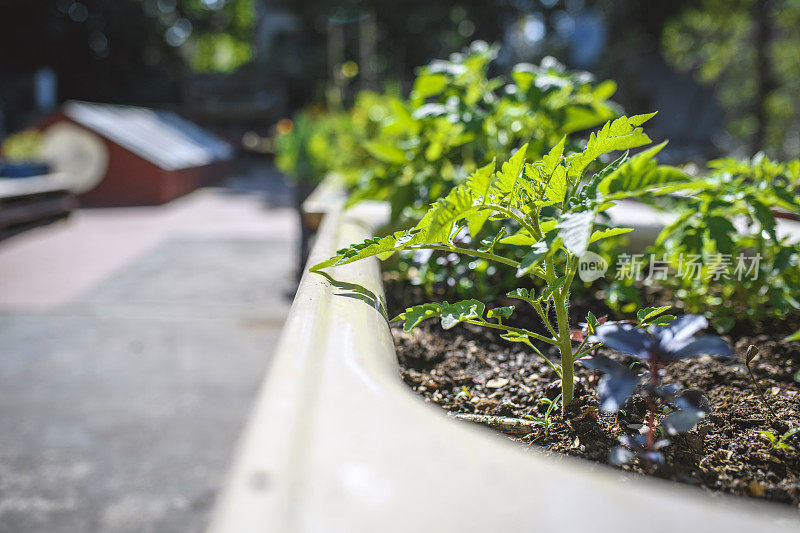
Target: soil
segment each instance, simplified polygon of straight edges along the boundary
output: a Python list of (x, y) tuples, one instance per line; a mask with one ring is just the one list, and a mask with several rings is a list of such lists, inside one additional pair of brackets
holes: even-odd
[[(769, 431), (778, 437), (800, 424), (800, 342), (781, 342), (782, 338), (798, 329), (798, 322), (772, 321), (768, 323), (736, 327), (726, 338), (735, 349), (736, 357), (731, 360), (701, 359), (676, 362), (667, 367), (664, 382), (704, 391), (714, 409), (690, 433), (670, 438), (671, 444), (663, 450), (667, 459), (662, 467), (636, 462), (621, 468), (640, 474), (656, 476), (704, 488), (709, 491), (734, 494), (800, 506), (800, 431), (785, 441), (789, 448), (774, 449), (761, 431)], [(406, 334), (398, 322), (391, 325), (404, 381), (426, 400), (464, 418), (495, 420), (494, 428), (504, 428), (509, 438), (551, 451), (607, 464), (610, 451), (619, 444), (618, 435), (638, 433), (647, 413), (644, 400), (638, 394), (632, 397), (617, 416), (600, 413), (594, 390), (600, 375), (576, 366), (575, 400), (566, 419), (557, 408), (552, 411), (549, 432), (542, 425), (513, 422), (543, 416), (547, 407), (542, 398), (556, 399), (561, 385), (552, 368), (523, 345), (505, 342), (493, 331), (462, 324), (443, 332), (438, 321), (430, 320)], [(388, 283), (387, 292), (390, 313), (425, 300), (397, 283)], [(742, 360), (751, 343), (760, 351), (750, 366), (770, 408), (765, 405)], [(633, 360), (601, 347), (601, 353), (629, 363)], [(518, 323), (533, 330), (534, 316), (521, 316)], [(585, 316), (586, 304), (574, 303), (575, 316)], [(558, 354), (555, 349), (543, 353), (557, 362)]]

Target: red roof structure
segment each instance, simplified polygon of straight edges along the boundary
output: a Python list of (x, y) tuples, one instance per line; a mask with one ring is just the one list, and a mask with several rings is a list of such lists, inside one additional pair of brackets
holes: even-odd
[(82, 205), (97, 206), (121, 206), (161, 204), (188, 193), (198, 187), (220, 181), (229, 170), (234, 151), (229, 144), (210, 133), (172, 113), (139, 107), (69, 101), (62, 107), (61, 111), (39, 126), (45, 135), (45, 154), (56, 170), (69, 180)]

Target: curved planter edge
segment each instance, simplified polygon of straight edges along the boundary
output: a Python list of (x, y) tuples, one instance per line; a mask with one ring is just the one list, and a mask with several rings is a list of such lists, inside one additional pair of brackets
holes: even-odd
[[(513, 528), (538, 531), (581, 532), (687, 531), (722, 532), (762, 530), (777, 532), (798, 531), (798, 514), (775, 505), (731, 497), (712, 497), (692, 487), (637, 476), (588, 462), (526, 449), (489, 430), (447, 418), (440, 409), (426, 404), (401, 381), (389, 327), (380, 310), (383, 297), (378, 261), (373, 258), (330, 270), (330, 278), (305, 272), (277, 349), (228, 476), (213, 513), (209, 531), (219, 533), (320, 531), (331, 532), (412, 531), (504, 531)], [(328, 209), (310, 258), (311, 264), (330, 257), (337, 249), (369, 237), (379, 221), (370, 211)]]

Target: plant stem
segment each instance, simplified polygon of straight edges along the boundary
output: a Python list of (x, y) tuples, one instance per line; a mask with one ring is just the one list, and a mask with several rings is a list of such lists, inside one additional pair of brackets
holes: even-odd
[(779, 418), (768, 401), (764, 393), (754, 375), (748, 362), (745, 365), (748, 371), (750, 377), (763, 403), (772, 416), (774, 420), (778, 420)]
[(573, 373), (573, 361), (571, 332), (569, 326), (565, 299), (556, 297), (554, 303), (557, 319), (559, 342), (558, 346), (561, 358), (562, 380), (562, 413), (566, 412), (567, 408), (572, 401), (574, 392)]
[[(556, 317), (558, 332), (557, 338), (561, 361), (562, 403), (562, 413), (566, 413), (567, 408), (572, 403), (574, 392), (574, 364), (571, 334), (567, 310), (570, 289), (566, 286), (565, 290), (557, 291), (552, 295)], [(545, 272), (548, 283), (554, 283), (556, 278), (552, 258), (545, 258)], [(572, 279), (578, 260), (573, 260), (568, 264), (566, 275), (568, 280)]]
[(468, 320), (464, 320), (464, 322), (485, 327), (507, 331), (519, 334), (520, 335), (531, 337), (540, 341), (554, 345), (557, 345), (557, 341), (527, 330), (510, 326), (503, 324), (496, 324), (481, 320), (481, 321), (469, 319)]

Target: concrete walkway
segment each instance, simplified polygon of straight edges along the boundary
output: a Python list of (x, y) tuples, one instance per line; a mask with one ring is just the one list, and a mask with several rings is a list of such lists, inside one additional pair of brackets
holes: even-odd
[(291, 302), (297, 229), (293, 211), (284, 205), (287, 193), (274, 173), (256, 172), (256, 176), (234, 180), (233, 187), (201, 190), (163, 207), (84, 210), (67, 222), (34, 230), (0, 243), (0, 532), (193, 532), (202, 530), (213, 502)]

